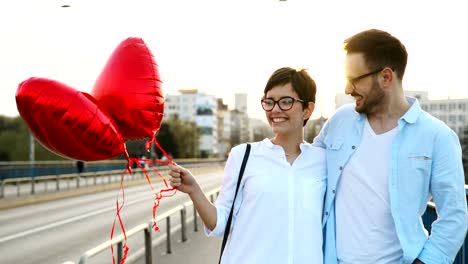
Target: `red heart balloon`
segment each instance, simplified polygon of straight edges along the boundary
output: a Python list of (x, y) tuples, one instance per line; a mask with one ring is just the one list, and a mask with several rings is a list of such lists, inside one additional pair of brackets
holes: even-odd
[(94, 98), (88, 94), (76, 90), (62, 83), (49, 79), (32, 77), (19, 84), (16, 94), (17, 107), (20, 114), (38, 141), (53, 152), (69, 158), (86, 161), (102, 160), (126, 153), (123, 137), (118, 131), (112, 120), (102, 111), (98, 107)]
[(112, 117), (125, 140), (130, 139), (139, 139), (147, 137), (153, 137), (159, 129), (163, 117), (164, 107), (164, 99), (161, 87), (161, 82), (157, 65), (152, 54), (149, 49), (141, 38), (128, 38), (119, 44), (112, 54), (96, 82), (91, 93), (97, 101), (100, 108), (104, 110)]

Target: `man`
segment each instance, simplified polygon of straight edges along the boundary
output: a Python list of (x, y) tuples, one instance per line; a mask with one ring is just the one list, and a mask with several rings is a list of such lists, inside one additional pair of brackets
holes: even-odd
[[(356, 34), (343, 42), (346, 53), (345, 68), (347, 78), (346, 93), (356, 98), (355, 106), (349, 105), (342, 107), (330, 118), (313, 144), (326, 149), (328, 178), (324, 210), (325, 263), (452, 263), (466, 236), (468, 219), (460, 143), (456, 134), (443, 123), (422, 110), (417, 100), (404, 96), (402, 81), (407, 61), (407, 53), (403, 44), (387, 32), (373, 29)], [(424, 228), (421, 218), (431, 197), (436, 206), (439, 218), (432, 224), (430, 237)]]

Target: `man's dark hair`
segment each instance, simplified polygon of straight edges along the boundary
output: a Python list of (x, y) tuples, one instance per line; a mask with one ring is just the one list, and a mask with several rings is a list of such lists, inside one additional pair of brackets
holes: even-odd
[(398, 78), (402, 80), (403, 78), (407, 62), (408, 55), (405, 46), (396, 38), (387, 32), (375, 29), (370, 29), (354, 35), (344, 41), (343, 47), (347, 54), (358, 53), (362, 53), (367, 66), (371, 70), (375, 70), (380, 68), (389, 67), (393, 69), (396, 73)]

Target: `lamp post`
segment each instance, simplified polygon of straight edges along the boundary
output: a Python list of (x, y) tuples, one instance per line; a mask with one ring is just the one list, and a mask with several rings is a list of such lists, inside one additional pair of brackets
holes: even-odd
[(31, 185), (31, 194), (34, 194), (35, 192), (35, 186), (34, 179), (35, 175), (34, 171), (35, 153), (35, 145), (34, 138), (31, 132), (29, 133), (30, 145), (29, 156), (30, 170), (30, 174), (32, 178)]
[(30, 165), (32, 166), (35, 160), (35, 149), (34, 138), (31, 132), (29, 134), (30, 147), (29, 150), (29, 157)]

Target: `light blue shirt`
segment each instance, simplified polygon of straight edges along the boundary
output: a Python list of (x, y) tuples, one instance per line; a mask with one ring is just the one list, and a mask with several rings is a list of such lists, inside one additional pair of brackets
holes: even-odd
[[(461, 148), (457, 135), (442, 122), (422, 110), (416, 99), (407, 97), (411, 107), (398, 121), (399, 131), (392, 144), (389, 180), (389, 191), (392, 217), (395, 223), (396, 230), (403, 252), (401, 263), (412, 263), (417, 257), (426, 264), (439, 263), (452, 263), (465, 238), (468, 224), (468, 219)], [(337, 263), (336, 251), (335, 222), (335, 197), (339, 180), (344, 167), (360, 143), (363, 127), (366, 120), (366, 115), (357, 113), (354, 109), (354, 105), (346, 105), (337, 110), (335, 114), (327, 121), (320, 133), (314, 140), (314, 145), (326, 149), (327, 171), (327, 189), (325, 200), (323, 217), (324, 229), (324, 263)], [(432, 224), (430, 237), (424, 228), (421, 217), (426, 210), (427, 202), (432, 198), (436, 206), (438, 215), (438, 219)], [(345, 186), (342, 188), (352, 188), (352, 186)]]

